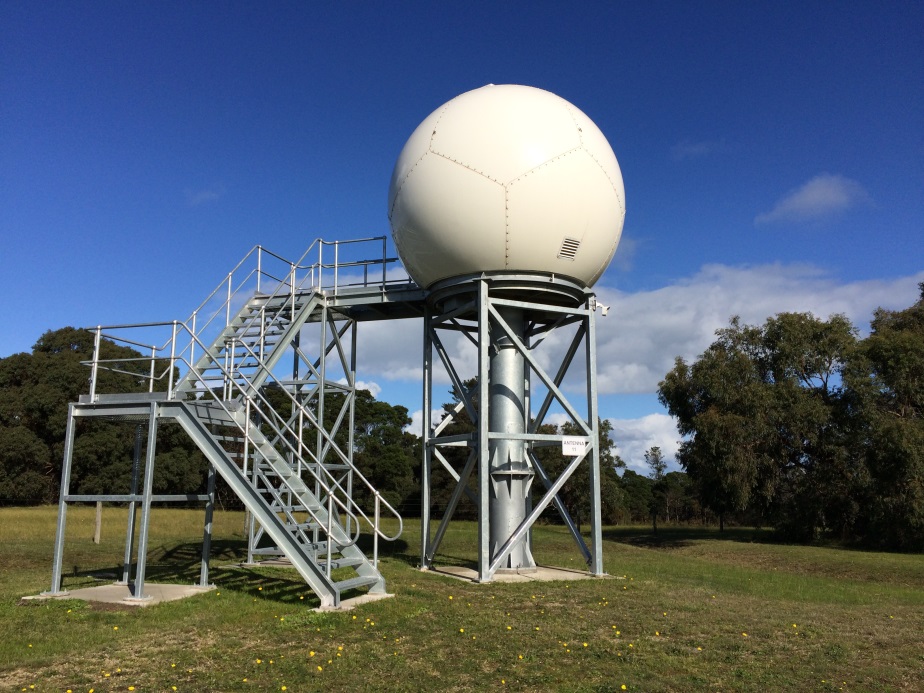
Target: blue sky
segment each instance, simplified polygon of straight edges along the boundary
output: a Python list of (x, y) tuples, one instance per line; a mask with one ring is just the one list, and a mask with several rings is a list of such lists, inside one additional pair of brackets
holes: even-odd
[[(797, 2), (474, 3), (16, 2), (0, 3), (0, 223), (5, 326), (0, 335), (0, 357), (28, 349), (46, 328), (184, 318), (249, 248), (258, 243), (294, 258), (316, 237), (343, 239), (389, 233), (385, 202), (392, 165), (410, 133), (429, 112), (460, 93), (490, 83), (524, 83), (558, 93), (588, 114), (607, 136), (619, 160), (626, 184), (627, 219), (620, 251), (596, 289), (613, 310), (600, 324), (601, 413), (615, 421), (620, 452), (635, 467), (651, 443), (672, 451), (677, 436), (653, 393), (675, 356), (696, 357), (733, 313), (755, 323), (784, 309), (847, 314), (864, 330), (874, 307), (904, 308), (915, 300), (924, 264), (924, 7), (913, 2)], [(406, 329), (377, 335), (394, 348), (361, 353), (360, 376), (380, 389), (379, 397), (419, 410), (419, 338)]]

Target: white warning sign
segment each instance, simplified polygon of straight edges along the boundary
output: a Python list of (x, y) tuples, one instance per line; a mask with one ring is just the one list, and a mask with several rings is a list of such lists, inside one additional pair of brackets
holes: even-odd
[(562, 442), (562, 453), (564, 456), (575, 457), (583, 454), (587, 446), (588, 442), (586, 438), (576, 437), (563, 437)]

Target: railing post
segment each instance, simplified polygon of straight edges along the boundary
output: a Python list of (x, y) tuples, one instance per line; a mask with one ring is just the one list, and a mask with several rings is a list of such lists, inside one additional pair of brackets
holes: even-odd
[(387, 256), (387, 239), (384, 235), (382, 238), (382, 282), (383, 288), (386, 284)]
[(225, 401), (231, 399), (232, 386), (232, 382), (234, 375), (235, 358), (234, 353), (236, 349), (236, 340), (233, 338), (225, 342), (226, 347), (225, 356), (225, 369), (223, 381), (223, 392), (222, 397)]
[(257, 272), (256, 287), (256, 291), (259, 295), (261, 288), (262, 261), (262, 246), (258, 245), (257, 248)]
[(333, 489), (330, 489), (330, 492), (328, 496), (328, 517), (326, 537), (327, 549), (326, 574), (329, 579), (331, 575), (332, 547), (332, 534), (333, 512)]
[(339, 241), (334, 241), (334, 294), (336, 297), (338, 288), (339, 268)]
[(323, 241), (319, 239), (318, 246), (318, 285), (319, 289), (323, 289)]
[(172, 328), (171, 345), (171, 349), (169, 365), (168, 386), (168, 399), (172, 400), (174, 396), (174, 374), (176, 350), (177, 326), (177, 321), (173, 321)]
[(157, 349), (155, 345), (150, 348), (152, 352), (151, 357), (151, 362), (149, 376), (149, 393), (153, 392), (155, 375), (155, 369), (156, 353)]
[(191, 369), (195, 366), (195, 358), (194, 354), (197, 336), (196, 327), (197, 315), (198, 309), (193, 311), (191, 318), (191, 328), (190, 351), (190, 356), (189, 365)]
[(260, 324), (259, 347), (259, 357), (261, 362), (263, 361), (265, 353), (266, 327), (266, 321), (265, 304), (260, 309)]
[(380, 495), (378, 491), (375, 492), (375, 522), (373, 544), (373, 566), (377, 569), (378, 557), (378, 546), (380, 530)]
[(98, 326), (96, 330), (94, 341), (94, 352), (91, 371), (90, 388), (90, 400), (91, 402), (95, 400), (99, 356), (101, 341), (101, 326)]
[(250, 395), (249, 393), (245, 401), (244, 439), (243, 458), (243, 473), (246, 478), (248, 473), (249, 463), (249, 457), (250, 453), (249, 448), (250, 441), (251, 409), (251, 402)]
[(227, 297), (226, 302), (226, 323), (225, 327), (229, 326), (230, 324), (231, 296), (232, 298), (232, 281), (233, 273), (229, 273), (228, 276)]
[(295, 316), (295, 297), (296, 275), (296, 268), (294, 263), (290, 265), (290, 292), (291, 318), (294, 322)]

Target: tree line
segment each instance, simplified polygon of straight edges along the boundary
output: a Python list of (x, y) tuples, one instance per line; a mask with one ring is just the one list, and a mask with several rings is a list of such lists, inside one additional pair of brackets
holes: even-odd
[[(94, 334), (68, 327), (43, 333), (29, 353), (21, 353), (0, 359), (0, 505), (54, 503), (58, 499), (68, 405), (88, 391), (89, 368), (83, 363), (92, 358)], [(411, 422), (407, 408), (375, 399), (367, 390), (356, 392), (353, 434), (354, 463), (386, 500), (407, 516), (420, 515), (421, 439), (407, 430)], [(136, 423), (78, 418), (70, 490), (76, 494), (125, 493), (130, 487)], [(652, 513), (654, 481), (630, 471), (616, 473), (626, 466), (616, 453), (610, 422), (600, 420), (602, 508), (605, 522), (648, 522)], [(154, 482), (155, 494), (203, 492), (206, 484), (207, 460), (176, 424), (159, 423)], [(134, 362), (139, 374), (98, 371), (98, 392), (144, 392), (148, 386), (141, 353), (103, 339), (101, 343), (101, 358), (121, 361), (125, 370), (131, 371)], [(588, 466), (583, 464), (559, 494), (567, 510), (579, 524), (589, 519)], [(677, 521), (700, 517), (697, 513), (681, 512), (677, 489), (686, 489), (685, 507), (696, 503), (681, 472), (667, 475), (672, 484), (665, 510), (665, 520)], [(447, 505), (455, 481), (438, 465), (434, 466), (431, 510), (439, 517)], [(539, 448), (536, 454), (547, 473), (555, 479), (568, 462), (555, 447)], [(241, 504), (219, 480), (218, 501), (225, 508), (237, 508)], [(271, 384), (264, 389), (266, 399), (285, 408), (289, 400)], [(453, 422), (450, 433), (470, 432), (475, 429), (464, 413)], [(328, 427), (341, 406), (335, 393), (325, 409)], [(451, 464), (460, 472), (465, 460), (464, 449), (447, 452)], [(578, 434), (574, 427), (543, 425), (540, 433)], [(465, 499), (455, 517), (475, 518), (476, 508)], [(348, 444), (349, 431), (342, 426), (335, 439), (342, 448)], [(448, 413), (458, 402), (458, 395), (451, 392), (443, 409)], [(372, 502), (363, 486), (357, 486), (358, 502)], [(537, 480), (532, 490), (537, 501), (545, 487)], [(560, 522), (555, 510), (548, 510), (545, 521)], [(477, 489), (477, 473), (470, 483)]]
[(903, 311), (876, 310), (868, 337), (863, 338), (843, 314), (823, 320), (807, 313), (780, 313), (759, 326), (742, 324), (737, 317), (716, 333), (717, 339), (691, 364), (680, 358), (659, 386), (659, 399), (676, 419), (683, 438), (677, 459), (694, 486), (700, 502), (718, 516), (720, 523), (730, 516), (774, 528), (785, 538), (802, 542), (829, 538), (906, 551), (924, 548), (924, 282), (918, 302)]
[[(869, 335), (861, 339), (856, 328), (841, 314), (823, 320), (806, 313), (782, 313), (755, 327), (733, 318), (706, 351), (690, 364), (679, 358), (659, 386), (659, 399), (676, 419), (682, 439), (677, 459), (682, 470), (669, 472), (659, 447), (646, 451), (647, 476), (627, 468), (617, 454), (609, 421), (600, 420), (601, 496), (604, 523), (704, 523), (731, 523), (775, 528), (785, 540), (808, 541), (827, 538), (905, 550), (924, 550), (924, 283), (920, 300), (903, 311), (876, 310)], [(93, 357), (93, 334), (69, 327), (43, 334), (30, 351), (0, 359), (0, 505), (57, 502), (68, 404), (86, 392), (90, 369), (81, 363)], [(421, 440), (406, 429), (411, 423), (407, 408), (375, 399), (367, 390), (357, 393), (353, 436), (355, 464), (391, 504), (410, 517), (420, 514)], [(80, 418), (70, 491), (85, 494), (120, 492), (129, 487), (135, 425)], [(159, 425), (154, 493), (180, 493), (204, 490), (208, 462), (177, 425)], [(582, 465), (559, 495), (575, 522), (586, 523), (589, 515), (587, 465)], [(99, 392), (143, 392), (148, 386), (139, 360), (139, 374), (99, 371)], [(455, 480), (437, 463), (432, 480), (431, 511), (438, 517), (447, 505)], [(535, 456), (553, 479), (568, 462), (555, 447), (537, 448)], [(133, 349), (102, 340), (102, 358), (123, 360), (140, 357)], [(463, 410), (445, 433), (453, 434), (475, 430)], [(466, 450), (454, 447), (445, 454), (457, 473), (465, 463)], [(475, 507), (464, 498), (455, 516), (475, 518)], [(219, 498), (226, 507), (236, 507), (236, 498), (220, 485)], [(573, 428), (544, 425), (540, 432), (575, 434)], [(442, 409), (448, 414), (460, 400), (452, 391)], [(537, 480), (533, 486), (534, 501), (542, 496), (545, 487)], [(338, 444), (347, 445), (349, 431), (339, 431)], [(557, 513), (549, 508), (544, 520), (557, 523)], [(328, 417), (340, 407), (328, 406)]]

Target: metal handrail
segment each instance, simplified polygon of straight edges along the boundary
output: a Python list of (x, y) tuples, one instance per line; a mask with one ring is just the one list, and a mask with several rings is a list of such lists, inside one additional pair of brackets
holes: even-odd
[[(307, 288), (320, 292), (333, 291), (334, 295), (343, 287), (377, 285), (383, 287), (393, 284), (407, 283), (409, 279), (388, 280), (387, 267), (399, 259), (387, 257), (387, 240), (385, 236), (340, 241), (315, 239), (298, 260), (293, 262), (259, 245), (254, 246), (246, 254), (190, 315), (187, 321), (159, 322), (90, 327), (96, 336), (93, 360), (87, 364), (92, 368), (90, 388), (91, 398), (95, 397), (98, 368), (149, 379), (149, 391), (153, 391), (154, 383), (168, 378), (167, 398), (175, 399), (173, 377), (175, 369), (185, 366), (185, 375), (202, 381), (202, 372), (196, 366), (195, 350), (198, 345), (207, 356), (209, 345), (201, 338), (221, 314), (226, 315), (222, 330), (230, 324), (232, 304), (250, 283), (255, 280), (255, 293), (263, 295), (263, 278), (270, 279), (276, 286), (266, 301), (281, 297), (293, 297)], [(326, 443), (345, 462), (376, 499), (375, 522), (324, 468), (333, 483), (333, 489), (309, 467), (309, 471), (331, 496), (338, 490), (345, 494), (350, 503), (375, 532), (376, 536), (391, 541), (397, 539), (403, 530), (403, 519), (354, 465), (322, 427), (318, 426)], [(151, 350), (149, 375), (118, 369), (113, 364), (148, 360), (144, 358), (100, 360), (100, 342), (104, 336), (111, 341)], [(221, 363), (209, 356), (206, 367), (219, 373), (215, 376), (240, 391), (240, 396), (253, 402), (253, 395), (262, 396), (242, 372), (232, 373)], [(168, 326), (172, 328), (171, 334), (162, 345), (147, 344), (103, 331)], [(342, 262), (339, 255), (340, 247), (381, 241), (381, 258)], [(398, 533), (392, 537), (382, 532), (379, 523), (380, 503), (399, 521)], [(341, 284), (340, 269), (363, 267), (362, 280)], [(264, 255), (288, 266), (283, 279), (264, 266)], [(199, 321), (199, 316), (223, 290), (225, 298), (204, 322)], [(268, 420), (298, 461), (304, 461), (301, 452), (291, 447), (284, 433)], [(283, 387), (292, 404), (313, 422), (313, 416)], [(370, 281), (369, 268), (381, 265), (381, 281)], [(325, 262), (324, 246), (333, 246), (334, 262)], [(288, 434), (301, 439), (280, 416), (280, 423)], [(333, 270), (333, 283), (324, 284), (324, 270)], [(190, 340), (179, 348), (178, 339), (184, 331)], [(207, 392), (227, 410), (210, 387), (196, 392)], [(158, 372), (156, 365), (157, 360), (166, 360), (166, 366)], [(243, 345), (250, 355), (262, 362), (262, 357)], [(359, 523), (358, 519), (344, 504), (343, 511)], [(263, 319), (262, 313), (255, 313), (250, 322)], [(255, 258), (255, 266), (249, 267), (245, 264), (251, 258)], [(268, 325), (264, 325), (263, 329), (271, 328), (278, 316)], [(265, 421), (268, 415), (257, 407)], [(270, 372), (269, 378), (277, 380)], [(239, 381), (246, 383), (245, 389)]]
[[(198, 344), (207, 355), (208, 349), (184, 322), (174, 321), (133, 325), (99, 326), (93, 329), (97, 336), (93, 360), (84, 364), (92, 365), (94, 374), (91, 383), (91, 398), (95, 395), (95, 375), (97, 369), (123, 373), (144, 379), (148, 378), (152, 383), (172, 375), (178, 363), (183, 364), (195, 375), (201, 375), (196, 366), (175, 352), (174, 347), (178, 338), (177, 327), (188, 333), (192, 343)], [(326, 494), (335, 497), (338, 507), (357, 523), (357, 534), (352, 543), (358, 538), (360, 523), (357, 514), (362, 517), (377, 536), (387, 541), (395, 541), (403, 531), (403, 519), (397, 511), (353, 464), (323, 427), (317, 426), (313, 416), (298, 402), (286, 388), (280, 388), (292, 404), (314, 423), (324, 439), (343, 462), (349, 465), (358, 479), (376, 498), (375, 520), (349, 495), (332, 474), (321, 465), (316, 465), (328, 479), (324, 479), (309, 465), (306, 470), (321, 486)], [(160, 347), (133, 341), (117, 335), (105, 334), (108, 339), (152, 349), (155, 353), (150, 357), (137, 357), (129, 359), (99, 359), (102, 330), (160, 327), (173, 327), (173, 333), (167, 343)], [(241, 397), (256, 405), (255, 396), (275, 415), (273, 408), (262, 394), (244, 374), (239, 372), (233, 374), (222, 364), (212, 357), (211, 366), (217, 369), (224, 380), (240, 393)], [(300, 462), (304, 461), (303, 453), (289, 442), (286, 433), (299, 440), (298, 434), (278, 415), (279, 424), (261, 406), (255, 406), (260, 418), (269, 425), (277, 437)], [(380, 503), (398, 520), (398, 531), (393, 537), (382, 531), (380, 523)], [(151, 375), (115, 368), (114, 364), (151, 361)], [(232, 413), (211, 387), (196, 392), (208, 393), (237, 425), (250, 441), (249, 432), (233, 418)], [(157, 360), (167, 361), (167, 366), (158, 373), (154, 368)], [(165, 352), (169, 346), (173, 356), (157, 356), (156, 351)], [(345, 494), (349, 504), (336, 497), (337, 489)], [(175, 399), (177, 394), (170, 386), (167, 393), (168, 399)], [(319, 525), (324, 524), (309, 510), (308, 512)], [(244, 345), (249, 355), (256, 357), (256, 353)], [(307, 448), (308, 455), (315, 456)]]
[[(203, 335), (216, 324), (216, 320), (224, 313), (225, 319), (218, 329), (224, 329), (230, 322), (232, 305), (250, 284), (255, 284), (255, 293), (266, 296), (267, 300), (296, 294), (303, 291), (333, 292), (336, 296), (341, 288), (364, 286), (388, 286), (408, 283), (410, 278), (387, 279), (387, 267), (398, 262), (398, 258), (387, 256), (387, 236), (376, 236), (367, 238), (330, 241), (316, 238), (298, 260), (293, 262), (259, 244), (252, 247), (227, 275), (183, 322), (190, 334)], [(339, 247), (381, 241), (381, 257), (367, 260), (355, 260), (339, 261)], [(110, 340), (165, 352), (170, 345), (170, 339), (159, 345), (137, 343), (114, 335), (106, 335)], [(285, 264), (286, 271), (281, 278), (265, 267), (264, 255)], [(344, 283), (340, 281), (341, 270), (363, 267), (362, 279)], [(121, 329), (163, 326), (170, 323), (146, 323), (100, 326), (94, 329)], [(188, 352), (188, 361), (195, 364), (195, 343), (190, 339), (190, 343), (177, 350), (181, 355)], [(382, 266), (381, 281), (370, 280), (370, 267)], [(334, 262), (325, 262), (323, 246), (332, 246), (334, 250)], [(224, 296), (220, 304), (207, 314), (206, 309), (223, 290)], [(325, 284), (322, 277), (325, 270), (333, 270), (333, 282)], [(276, 285), (269, 295), (264, 292), (264, 278)], [(313, 262), (306, 262), (307, 258), (314, 255), (318, 258)], [(247, 260), (254, 258), (254, 266), (246, 266)], [(202, 314), (209, 315), (203, 323)]]

